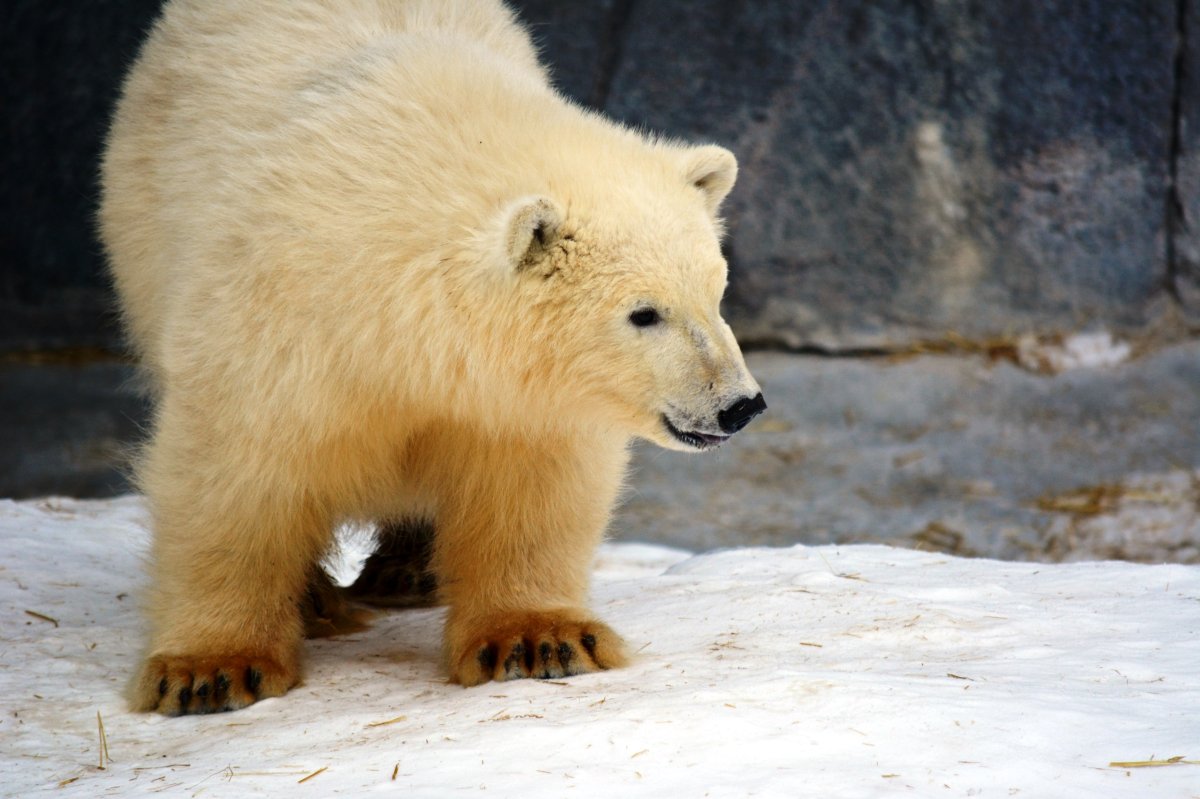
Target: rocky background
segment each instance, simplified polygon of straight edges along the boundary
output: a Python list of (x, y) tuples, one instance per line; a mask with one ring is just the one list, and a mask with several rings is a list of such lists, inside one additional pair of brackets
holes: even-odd
[[(1188, 343), (1200, 328), (1200, 11), (1188, 0), (953, 0), (800, 1), (524, 0), (514, 3), (536, 35), (564, 93), (619, 120), (673, 136), (722, 143), (739, 155), (741, 177), (727, 204), (731, 282), (725, 310), (746, 347), (840, 357), (932, 351), (1010, 354), (1021, 337), (1101, 330), (1138, 343), (1138, 353), (1184, 341), (1184, 375), (1166, 428), (1175, 429), (1172, 468), (1200, 467), (1192, 391), (1200, 392)], [(0, 10), (0, 132), (0, 496), (110, 493), (128, 488), (115, 464), (147, 416), (143, 401), (131, 390), (93, 227), (97, 157), (121, 77), (158, 9), (157, 0), (7, 1)], [(799, 393), (777, 398), (775, 408), (802, 401), (804, 382), (779, 377)], [(773, 477), (782, 488), (801, 477), (784, 459)], [(800, 510), (769, 529), (805, 524)], [(1138, 442), (1113, 435), (1110, 446), (1136, 449)], [(1099, 378), (1094, 390), (1101, 399), (1116, 390)], [(822, 520), (817, 538), (841, 536)], [(902, 413), (938, 412), (918, 403)]]
[[(730, 203), (729, 257), (735, 271), (727, 308), (744, 340), (753, 343), (838, 350), (891, 347), (953, 333), (978, 340), (1023, 331), (1103, 327), (1137, 332), (1182, 313), (1200, 322), (1199, 250), (1188, 220), (1200, 218), (1200, 97), (1194, 51), (1185, 46), (1198, 23), (1181, 0), (1108, 0), (1012, 3), (881, 0), (874, 2), (610, 2), (606, 19), (551, 2), (526, 4), (553, 61), (562, 65), (562, 88), (617, 118), (682, 137), (719, 141), (737, 152), (743, 171)], [(594, 44), (579, 44), (579, 29), (599, 31)]]
[[(1187, 0), (1010, 1), (880, 0), (865, 2), (607, 0), (525, 0), (515, 3), (539, 39), (563, 92), (622, 121), (683, 138), (720, 142), (738, 153), (742, 172), (729, 204), (731, 284), (727, 310), (747, 343), (832, 350), (884, 349), (957, 335), (980, 340), (1019, 332), (1106, 328), (1137, 333), (1180, 317), (1200, 325), (1200, 160), (1200, 47), (1200, 13), (1189, 13)], [(120, 80), (159, 4), (151, 0), (61, 3), (9, 0), (3, 9), (0, 102), (5, 110), (0, 237), (0, 352), (88, 347), (119, 350), (92, 222), (97, 154)]]

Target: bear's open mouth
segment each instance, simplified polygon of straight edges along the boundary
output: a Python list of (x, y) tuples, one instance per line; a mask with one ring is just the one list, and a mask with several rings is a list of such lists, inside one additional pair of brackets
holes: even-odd
[(729, 435), (721, 435), (707, 434), (694, 431), (680, 431), (665, 414), (661, 417), (665, 427), (676, 439), (699, 450), (704, 450), (717, 447), (729, 439)]

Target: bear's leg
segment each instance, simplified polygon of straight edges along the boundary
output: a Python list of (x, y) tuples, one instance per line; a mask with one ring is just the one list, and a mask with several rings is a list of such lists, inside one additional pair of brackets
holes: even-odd
[(413, 518), (383, 523), (377, 529), (375, 550), (365, 563), (362, 571), (347, 591), (348, 596), (359, 602), (381, 607), (431, 607), (437, 603), (436, 579), (431, 569), (432, 552), (435, 534), (433, 524), (427, 519)]
[(140, 474), (151, 508), (155, 532), (152, 554), (152, 589), (147, 602), (152, 624), (147, 659), (129, 688), (133, 709), (177, 715), (238, 709), (266, 697), (282, 695), (299, 681), (303, 627), (300, 610), (312, 568), (331, 540), (330, 524), (312, 501), (292, 490), (279, 489), (288, 481), (256, 471), (243, 448), (241, 462), (230, 463), (218, 453), (197, 450), (205, 439), (165, 434), (161, 426)]
[(375, 534), (375, 548), (353, 584), (344, 588), (336, 585), (321, 566), (314, 567), (301, 608), (307, 638), (328, 637), (361, 631), (369, 626), (373, 613), (360, 604), (386, 608), (408, 608), (431, 607), (437, 605), (436, 580), (431, 570), (431, 562), (434, 532), (432, 523), (424, 519), (414, 518), (380, 524)]
[(501, 440), (487, 435), (465, 441), (439, 442), (442, 487), (433, 564), (441, 598), (449, 604), (445, 646), (452, 679), (464, 685), (526, 677), (556, 678), (621, 666), (627, 661), (623, 640), (585, 608), (592, 561), (614, 503), (627, 457), (624, 444), (601, 436)]
[(347, 589), (336, 585), (321, 565), (313, 567), (306, 591), (301, 601), (300, 609), (304, 624), (306, 638), (321, 638), (353, 633), (367, 629), (374, 614), (369, 610), (358, 605), (351, 599)]

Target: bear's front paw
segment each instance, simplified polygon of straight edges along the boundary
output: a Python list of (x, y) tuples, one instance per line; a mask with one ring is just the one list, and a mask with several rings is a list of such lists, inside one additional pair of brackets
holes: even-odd
[(171, 716), (208, 713), (241, 709), (260, 699), (282, 695), (299, 681), (299, 669), (294, 665), (283, 665), (273, 658), (242, 655), (200, 657), (181, 655), (157, 655), (149, 658), (133, 688), (132, 704), (135, 711), (154, 711)]
[(500, 681), (523, 678), (552, 679), (623, 666), (627, 661), (623, 640), (607, 625), (590, 619), (584, 611), (544, 611), (501, 614), (474, 620), (452, 620), (448, 626), (451, 678), (466, 687), (493, 680)]

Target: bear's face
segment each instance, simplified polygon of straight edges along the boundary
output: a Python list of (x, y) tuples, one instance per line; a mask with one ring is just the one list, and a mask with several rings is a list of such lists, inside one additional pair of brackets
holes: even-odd
[(551, 198), (526, 198), (509, 217), (507, 252), (526, 286), (526, 296), (536, 307), (545, 356), (554, 366), (554, 382), (561, 381), (576, 407), (595, 409), (632, 434), (677, 451), (701, 451), (720, 445), (766, 407), (759, 387), (747, 369), (737, 343), (719, 311), (728, 269), (720, 252), (717, 207), (733, 183), (736, 165), (732, 155), (716, 146), (674, 151), (665, 176), (639, 181), (612, 180), (609, 196), (573, 196), (567, 204)]
[(630, 405), (629, 414), (637, 416), (638, 435), (667, 448), (688, 451), (706, 450), (721, 444), (764, 408), (760, 388), (747, 369), (735, 338), (720, 314), (719, 307), (726, 280), (726, 268), (714, 241), (712, 251), (686, 265), (647, 281), (644, 270), (635, 270), (612, 285), (603, 339), (611, 362), (621, 366), (611, 376), (614, 391)]

